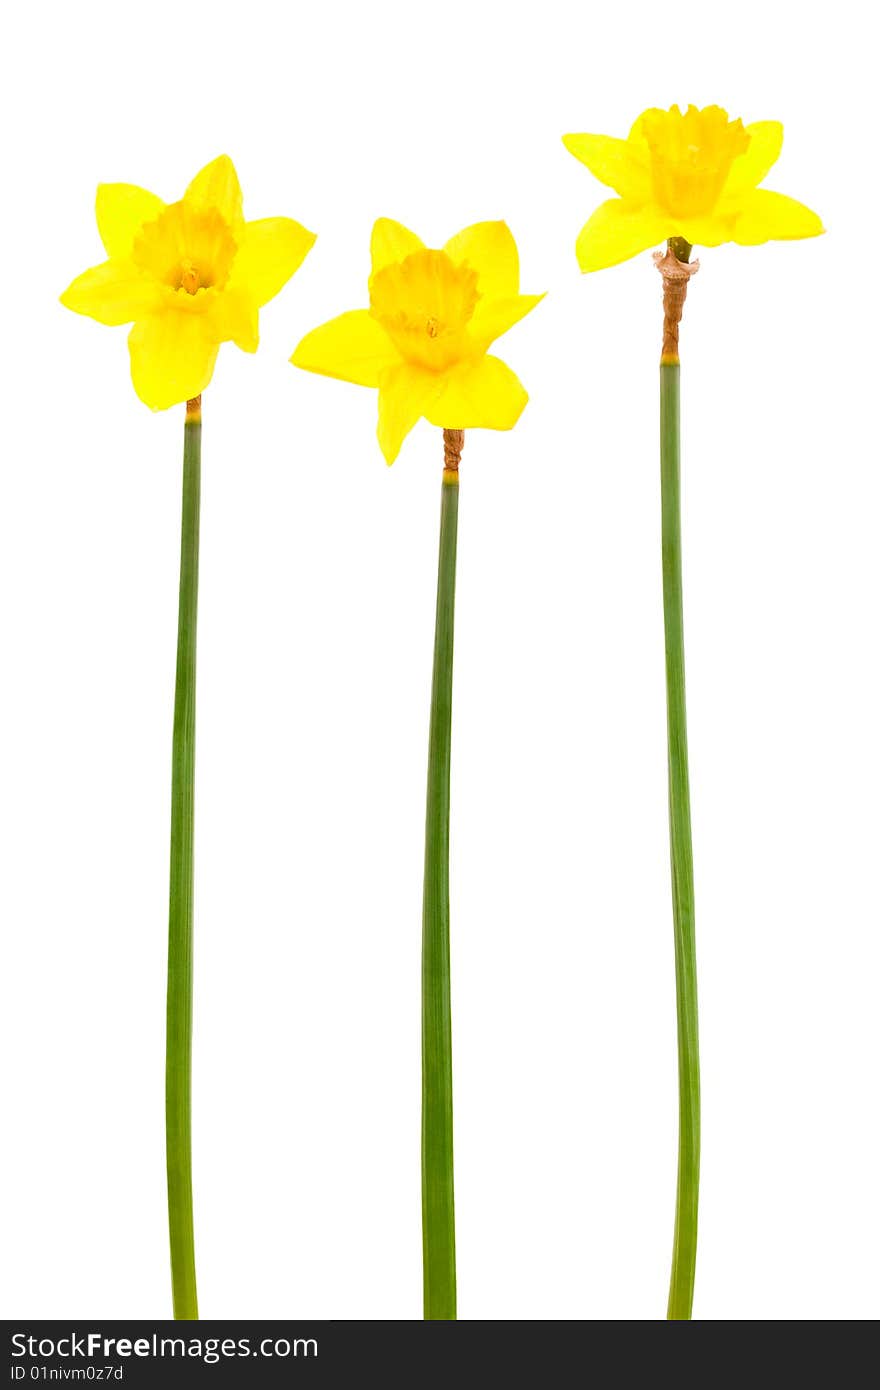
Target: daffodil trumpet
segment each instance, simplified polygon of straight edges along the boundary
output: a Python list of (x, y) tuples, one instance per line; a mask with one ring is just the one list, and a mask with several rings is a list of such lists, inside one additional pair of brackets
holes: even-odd
[(507, 364), (487, 352), (490, 345), (534, 308), (543, 296), (519, 294), (519, 255), (509, 228), (501, 221), (474, 224), (450, 239), (441, 249), (429, 248), (404, 225), (382, 217), (372, 231), (369, 308), (346, 312), (313, 330), (299, 344), (290, 360), (306, 370), (378, 389), (378, 442), (388, 464), (394, 462), (407, 435), (421, 417), (443, 429), (444, 457), (427, 787), (422, 947), (422, 1127), (423, 1307), (425, 1320), (451, 1320), (457, 1317), (455, 1249), (450, 965), (449, 856), (451, 724), (455, 578), (460, 460), (465, 431), (471, 428), (511, 429), (529, 398)]
[(166, 1012), (166, 1161), (173, 1310), (176, 1319), (198, 1319), (193, 1217), (191, 1116), (191, 1072), (193, 996), (193, 867), (196, 663), (201, 455), (201, 394), (211, 381), (220, 346), (229, 340), (250, 354), (258, 348), (258, 310), (278, 293), (303, 260), (316, 238), (296, 221), (281, 217), (245, 222), (240, 184), (232, 161), (223, 154), (199, 171), (178, 202), (168, 204), (141, 187), (119, 183), (98, 186), (95, 216), (108, 259), (78, 276), (60, 298), (65, 306), (109, 326), (132, 324), (128, 339), (132, 382), (141, 401), (158, 411), (186, 402), (176, 683), (172, 745), (172, 800)]
[(686, 718), (680, 503), (680, 398), (679, 327), (688, 284), (699, 263), (689, 261), (693, 244), (713, 247), (729, 241), (749, 247), (771, 240), (796, 240), (821, 234), (822, 222), (812, 210), (790, 197), (759, 187), (782, 151), (783, 125), (763, 120), (746, 126), (719, 107), (672, 107), (667, 111), (651, 108), (638, 117), (625, 140), (591, 133), (563, 136), (567, 149), (616, 194), (594, 211), (577, 238), (576, 255), (583, 272), (611, 267), (666, 240), (667, 250), (654, 256), (663, 278), (664, 327), (660, 369), (660, 435), (662, 566), (667, 708), (668, 796), (675, 965), (679, 1087), (679, 1148), (673, 1250), (667, 1316), (674, 1321), (692, 1317), (696, 1260), (700, 1163), (700, 1091), (693, 869)]

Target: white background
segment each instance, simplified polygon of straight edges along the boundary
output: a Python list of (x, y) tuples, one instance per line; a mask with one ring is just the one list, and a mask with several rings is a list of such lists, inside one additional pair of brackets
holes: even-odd
[(462, 466), (454, 718), (452, 889), (457, 1213), (461, 1317), (490, 1319), (652, 1319), (664, 1316), (673, 1213), (677, 1117), (673, 965), (667, 840), (657, 426), (660, 284), (648, 254), (590, 278), (578, 274), (573, 240), (605, 191), (561, 146), (565, 131), (623, 133), (645, 106), (718, 102), (745, 119), (782, 118), (787, 144), (767, 184), (818, 209), (830, 235), (808, 242), (704, 251), (683, 324), (685, 590), (704, 1100), (702, 1209), (695, 1316), (704, 1319), (859, 1319), (877, 1314), (880, 1141), (876, 1105), (880, 805), (880, 480), (877, 467), (876, 50), (858, 5), (744, 3), (713, 8), (487, 3), (127, 6), (86, 2), (17, 8), (3, 53), (2, 381), (0, 828), (7, 1137), (2, 1148), (6, 1316), (162, 1317), (170, 1312), (165, 1228), (163, 1070), (170, 758), (179, 547), (182, 408), (152, 416), (131, 390), (124, 334), (67, 313), (56, 300), (72, 276), (103, 257), (91, 211), (98, 181), (135, 181), (173, 201), (199, 166), (225, 150), (238, 164), (248, 216), (292, 215), (320, 235), (301, 272), (265, 311), (257, 357), (225, 347), (205, 402), (199, 647), (194, 1118), (198, 1272), (203, 1317), (420, 1318), (419, 965), (424, 788), (441, 461), (439, 432), (420, 423), (390, 471), (375, 444), (376, 393), (293, 370), (286, 360), (303, 332), (365, 299), (370, 225), (378, 214), (401, 218), (435, 246), (468, 222), (503, 216), (519, 239), (523, 289), (549, 298), (498, 346), (532, 397), (513, 433), (470, 432)]

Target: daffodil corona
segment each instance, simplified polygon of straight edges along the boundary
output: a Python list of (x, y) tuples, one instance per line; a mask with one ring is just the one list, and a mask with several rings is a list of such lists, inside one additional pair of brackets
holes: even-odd
[(290, 360), (303, 369), (379, 389), (379, 443), (388, 463), (393, 463), (407, 434), (421, 417), (440, 427), (459, 430), (477, 426), (507, 431), (516, 423), (528, 399), (521, 382), (503, 361), (487, 352), (492, 343), (535, 307), (542, 295), (520, 295), (517, 247), (508, 227), (501, 221), (479, 223), (462, 231), (439, 250), (428, 249), (414, 233), (391, 219), (378, 219), (371, 237), (372, 272), (369, 281), (370, 308), (346, 312), (306, 335)]
[(134, 324), (129, 336), (132, 381), (140, 398), (153, 409), (164, 409), (196, 397), (209, 385), (221, 343), (231, 340), (245, 352), (255, 352), (259, 342), (258, 309), (277, 294), (301, 264), (316, 238), (292, 218), (278, 217), (245, 222), (241, 190), (233, 162), (224, 154), (206, 166), (191, 182), (181, 200), (168, 205), (147, 190), (128, 184), (100, 184), (95, 204), (98, 229), (109, 259), (76, 278), (61, 297), (66, 307), (111, 326)]
[(746, 126), (718, 106), (688, 107), (684, 114), (675, 105), (668, 110), (648, 109), (636, 120), (626, 139), (594, 134), (573, 134), (562, 137), (568, 150), (618, 196), (602, 203), (579, 233), (576, 254), (582, 271), (594, 271), (617, 264), (672, 237), (711, 248), (728, 241), (746, 245), (816, 236), (824, 230), (820, 218), (806, 206), (785, 195), (759, 187), (781, 153), (784, 126), (777, 121), (761, 121)]
[(668, 249), (653, 258), (663, 278), (664, 323), (660, 367), (660, 433), (662, 558), (667, 705), (668, 798), (675, 962), (679, 1081), (679, 1152), (672, 1262), (667, 1316), (675, 1321), (691, 1318), (696, 1264), (700, 1160), (700, 1087), (694, 897), (685, 688), (680, 499), (680, 396), (679, 327), (689, 282), (699, 263), (689, 261), (693, 244), (713, 247), (728, 241), (750, 246), (768, 241), (809, 238), (824, 231), (819, 216), (794, 199), (759, 187), (780, 153), (784, 127), (774, 120), (745, 125), (716, 106), (682, 111), (675, 105), (668, 110), (649, 109), (636, 120), (626, 140), (591, 134), (565, 135), (564, 144), (601, 181), (620, 195), (601, 204), (578, 235), (576, 251), (581, 270), (588, 272), (612, 266), (666, 240)]

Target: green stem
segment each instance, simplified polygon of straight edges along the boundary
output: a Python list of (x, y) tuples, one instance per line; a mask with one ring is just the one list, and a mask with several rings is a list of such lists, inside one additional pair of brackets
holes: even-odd
[(456, 1317), (455, 1255), (449, 908), (449, 824), (451, 721), (455, 580), (459, 485), (457, 468), (445, 468), (443, 476), (435, 637), (428, 762), (422, 956), (422, 1190), (424, 1319), (453, 1321)]
[(170, 1246), (174, 1318), (186, 1320), (198, 1319), (193, 1226), (191, 1132), (191, 1056), (193, 964), (193, 858), (196, 653), (200, 491), (201, 413), (199, 399), (188, 402), (185, 422), (178, 639), (172, 758), (172, 797), (166, 1041), (166, 1150)]
[(667, 702), (669, 813), (676, 984), (679, 1081), (679, 1152), (674, 1242), (667, 1318), (688, 1321), (692, 1308), (697, 1241), (700, 1146), (700, 1091), (693, 874), (686, 719), (680, 513), (680, 367), (677, 360), (662, 362), (660, 370), (661, 434), (662, 552)]

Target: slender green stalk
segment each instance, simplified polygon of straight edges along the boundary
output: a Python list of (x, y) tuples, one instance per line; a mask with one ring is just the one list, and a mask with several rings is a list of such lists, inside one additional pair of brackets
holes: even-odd
[(444, 431), (447, 465), (443, 473), (437, 598), (428, 764), (423, 915), (422, 988), (422, 1192), (424, 1319), (453, 1321), (456, 1317), (456, 1285), (455, 1254), (449, 906), (449, 842), (451, 719), (456, 551), (459, 486), (457, 466), (463, 439), (460, 431)]
[(170, 1247), (174, 1318), (194, 1321), (198, 1316), (193, 1225), (191, 1131), (191, 1059), (193, 959), (193, 858), (196, 660), (200, 493), (201, 421), (200, 398), (187, 404), (184, 445), (178, 640), (172, 756), (172, 796), (166, 1040), (166, 1150)]
[[(676, 983), (679, 1081), (679, 1153), (673, 1252), (667, 1318), (674, 1320), (691, 1319), (696, 1259), (700, 1152), (700, 1090), (693, 874), (686, 719), (680, 512), (680, 366), (677, 354), (677, 318), (672, 339), (665, 336), (660, 368), (662, 548), (667, 705), (669, 816)], [(679, 318), (685, 294), (681, 293), (677, 309)], [(674, 247), (670, 249), (682, 260), (688, 260)]]

